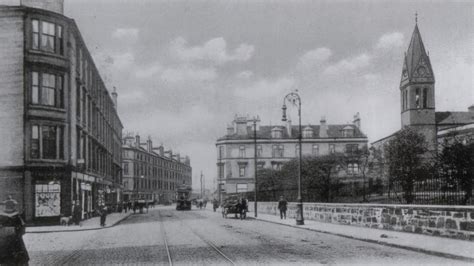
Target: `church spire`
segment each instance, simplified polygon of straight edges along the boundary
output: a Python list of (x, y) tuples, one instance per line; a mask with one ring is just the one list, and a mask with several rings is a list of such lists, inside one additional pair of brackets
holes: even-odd
[(406, 79), (413, 82), (434, 82), (434, 77), (429, 57), (425, 49), (418, 26), (417, 22), (418, 18), (418, 14), (416, 12), (415, 17), (415, 26), (408, 49), (405, 55), (402, 77), (402, 81)]

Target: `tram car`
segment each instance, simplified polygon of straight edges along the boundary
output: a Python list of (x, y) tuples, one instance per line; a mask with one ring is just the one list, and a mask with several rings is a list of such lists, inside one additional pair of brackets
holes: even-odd
[(191, 198), (192, 187), (188, 185), (183, 184), (177, 188), (176, 197), (176, 210), (191, 210), (191, 203), (190, 196)]

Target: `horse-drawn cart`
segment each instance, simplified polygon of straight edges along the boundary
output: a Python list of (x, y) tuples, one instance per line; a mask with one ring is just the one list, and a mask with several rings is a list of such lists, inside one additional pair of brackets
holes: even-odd
[(228, 199), (223, 202), (222, 207), (222, 214), (223, 218), (227, 218), (228, 213), (229, 214), (235, 214), (235, 218), (246, 219), (246, 212), (248, 211), (246, 205), (242, 203), (239, 199)]

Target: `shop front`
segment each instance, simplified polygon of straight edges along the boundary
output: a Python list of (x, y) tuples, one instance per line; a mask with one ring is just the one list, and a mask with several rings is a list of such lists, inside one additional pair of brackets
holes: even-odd
[(67, 216), (71, 215), (71, 204), (72, 204), (70, 196), (71, 191), (70, 186), (71, 182), (69, 176), (65, 170), (60, 168), (49, 168), (45, 169), (32, 169), (31, 172), (27, 171), (27, 175), (31, 174), (31, 186), (27, 186), (31, 189), (31, 204), (27, 204), (31, 209), (25, 211), (28, 215), (30, 213), (34, 224), (58, 224), (60, 215)]

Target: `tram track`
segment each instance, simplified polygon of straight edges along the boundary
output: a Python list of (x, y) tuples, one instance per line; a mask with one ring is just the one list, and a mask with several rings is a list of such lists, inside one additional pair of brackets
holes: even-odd
[(168, 262), (170, 266), (173, 266), (173, 262), (170, 251), (169, 245), (167, 239), (166, 232), (164, 226), (163, 217), (162, 219), (161, 213), (162, 212), (158, 211), (158, 214), (160, 222), (160, 228), (162, 233), (163, 239), (163, 240), (165, 247), (168, 259)]
[[(195, 230), (195, 229), (178, 217), (174, 215), (173, 216), (177, 218), (182, 228), (186, 228), (203, 242), (208, 246), (212, 248), (217, 254), (231, 265), (236, 265), (234, 261), (225, 254), (220, 248), (210, 241), (208, 240)], [(172, 265), (172, 259), (169, 251), (169, 247), (167, 243), (165, 243), (166, 248), (168, 253), (170, 265)], [(166, 236), (165, 234), (163, 221), (161, 218), (161, 212), (159, 215), (161, 223), (163, 227), (163, 235), (166, 242)]]

